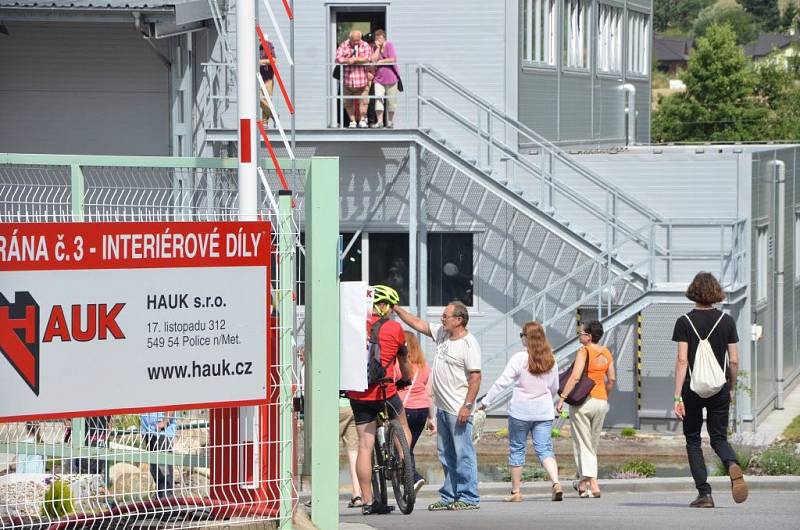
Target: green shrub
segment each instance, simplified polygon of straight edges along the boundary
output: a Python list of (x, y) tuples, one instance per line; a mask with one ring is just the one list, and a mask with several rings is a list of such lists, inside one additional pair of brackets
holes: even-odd
[(634, 437), (637, 433), (636, 429), (635, 429), (631, 427), (626, 427), (621, 430), (620, 435), (622, 437)]
[(783, 436), (789, 441), (795, 443), (800, 443), (800, 415), (796, 416), (783, 433)]
[(42, 512), (46, 516), (52, 519), (58, 519), (74, 513), (74, 509), (72, 492), (69, 484), (63, 480), (57, 479), (52, 482), (46, 490)]
[(640, 476), (650, 478), (656, 475), (656, 466), (649, 462), (641, 459), (632, 459), (619, 466), (616, 472), (623, 473), (634, 473)]
[(773, 445), (768, 448), (758, 456), (758, 465), (764, 474), (772, 476), (779, 475), (800, 475), (800, 456), (795, 454), (794, 449), (791, 445)]
[[(546, 473), (544, 469), (538, 466), (525, 466), (522, 470), (522, 481), (527, 482), (539, 480), (545, 480), (547, 477)], [(510, 472), (506, 471), (502, 477), (505, 482), (510, 482), (511, 480)]]

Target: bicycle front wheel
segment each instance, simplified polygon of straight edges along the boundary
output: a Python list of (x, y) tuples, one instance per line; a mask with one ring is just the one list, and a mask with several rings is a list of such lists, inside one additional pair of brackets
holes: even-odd
[(386, 485), (385, 466), (383, 454), (383, 449), (376, 439), (373, 453), (372, 464), (372, 480), (371, 478), (373, 500), (376, 500), (383, 505), (387, 505), (388, 501), (388, 494)]
[(392, 420), (389, 425), (388, 433), (388, 449), (390, 454), (387, 468), (398, 507), (403, 514), (410, 514), (413, 510), (415, 502), (414, 479), (414, 468), (410, 448), (401, 424), (396, 420)]

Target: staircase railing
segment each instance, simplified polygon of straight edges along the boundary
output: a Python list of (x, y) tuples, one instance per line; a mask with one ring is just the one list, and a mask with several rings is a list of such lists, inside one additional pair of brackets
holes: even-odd
[[(589, 217), (600, 221), (608, 229), (610, 241), (606, 242), (606, 248), (613, 246), (620, 236), (637, 236), (636, 227), (630, 223), (663, 222), (665, 218), (656, 211), (644, 205), (634, 197), (579, 162), (565, 151), (517, 120), (511, 117), (436, 68), (429, 65), (418, 65), (419, 126), (424, 129), (429, 123), (424, 111), (427, 106), (470, 135), (474, 136), (477, 145), (475, 162), (478, 167), (485, 165), (492, 167), (501, 161), (505, 166), (505, 179), (511, 187), (530, 184), (517, 178), (518, 171), (526, 178), (533, 178), (539, 185), (539, 200), (534, 203), (546, 210), (556, 207), (556, 198), (560, 198), (572, 208), (578, 208)], [(452, 107), (465, 101), (475, 108), (476, 119), (468, 118)], [(574, 176), (573, 183), (555, 175), (559, 166), (570, 171)], [(535, 155), (525, 156), (517, 147), (521, 142), (531, 146)], [(646, 238), (635, 237), (630, 240), (644, 249), (648, 247)], [(440, 86), (449, 90), (446, 100), (435, 95)], [(666, 254), (667, 249), (659, 243), (655, 248), (657, 254)], [(635, 219), (630, 222), (623, 219), (623, 215)], [(431, 81), (438, 84), (431, 88)], [(450, 96), (461, 98), (453, 100)]]

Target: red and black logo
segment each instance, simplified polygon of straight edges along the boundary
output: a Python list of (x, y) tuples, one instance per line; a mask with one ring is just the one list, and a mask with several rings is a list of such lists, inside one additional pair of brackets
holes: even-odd
[(15, 292), (15, 300), (13, 305), (0, 293), (0, 350), (17, 372), (36, 395), (39, 395), (40, 344), (39, 339), (39, 306), (35, 300), (29, 292)]

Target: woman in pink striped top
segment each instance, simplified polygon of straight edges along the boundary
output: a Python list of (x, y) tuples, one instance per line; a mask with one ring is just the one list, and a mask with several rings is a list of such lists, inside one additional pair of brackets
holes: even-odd
[(512, 480), (511, 495), (504, 499), (508, 502), (521, 502), (522, 498), (520, 491), (523, 466), (525, 462), (527, 439), (530, 432), (536, 453), (552, 482), (552, 501), (562, 501), (563, 491), (559, 482), (558, 469), (552, 443), (551, 432), (554, 415), (554, 397), (557, 393), (559, 384), (558, 367), (550, 344), (540, 323), (533, 321), (523, 325), (520, 337), (527, 350), (516, 353), (512, 356), (503, 372), (482, 400), (480, 410), (491, 406), (503, 390), (513, 386), (513, 393), (508, 409), (509, 464)]
[[(433, 410), (430, 370), (417, 338), (412, 332), (404, 331), (405, 335), (409, 361), (413, 368), (412, 378), (410, 384), (402, 389), (398, 388), (398, 393), (403, 404), (410, 430), (412, 435), (411, 448), (412, 458), (414, 448), (426, 426), (431, 434), (436, 432), (435, 414)], [(415, 470), (415, 492), (419, 490), (425, 483), (425, 479)], [(399, 375), (399, 368), (394, 373)]]

